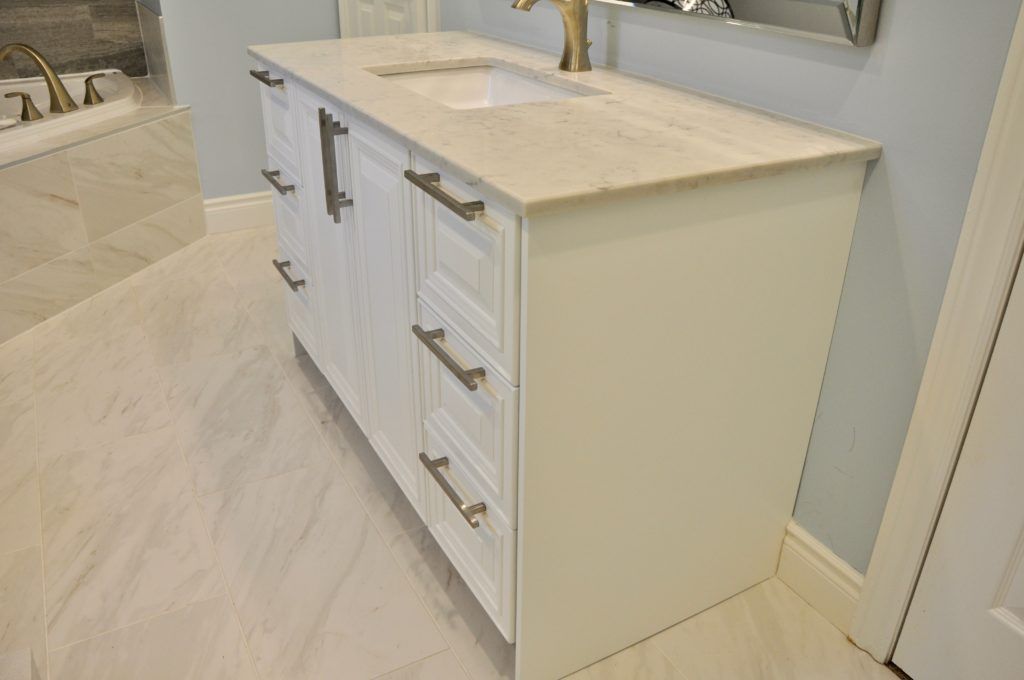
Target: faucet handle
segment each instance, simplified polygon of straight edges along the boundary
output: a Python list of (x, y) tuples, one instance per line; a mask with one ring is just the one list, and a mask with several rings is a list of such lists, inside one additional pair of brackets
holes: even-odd
[(104, 102), (104, 98), (97, 91), (93, 82), (93, 79), (105, 77), (106, 73), (98, 73), (88, 76), (85, 80), (85, 96), (83, 100), (84, 105), (89, 106), (99, 104)]
[(35, 105), (29, 93), (18, 91), (13, 91), (5, 94), (5, 98), (21, 97), (22, 103), (22, 108), (20, 116), (21, 120), (28, 122), (38, 120), (44, 117)]

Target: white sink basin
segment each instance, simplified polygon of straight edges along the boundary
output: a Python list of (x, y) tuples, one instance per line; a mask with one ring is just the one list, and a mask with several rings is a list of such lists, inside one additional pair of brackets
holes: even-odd
[(372, 69), (376, 74), (452, 108), (459, 109), (468, 109), (501, 106), (542, 101), (550, 101), (607, 93), (567, 81), (564, 85), (553, 82), (555, 79), (538, 72), (534, 78), (490, 63), (477, 65), (398, 72), (386, 72), (391, 69)]

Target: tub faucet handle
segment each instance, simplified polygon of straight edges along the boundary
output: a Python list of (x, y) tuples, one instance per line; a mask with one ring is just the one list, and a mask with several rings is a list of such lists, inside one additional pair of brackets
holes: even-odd
[(22, 108), (20, 116), (21, 120), (28, 122), (38, 120), (44, 117), (33, 102), (30, 94), (26, 92), (16, 91), (5, 93), (5, 98), (21, 97), (22, 103)]
[(105, 77), (106, 73), (97, 73), (87, 77), (85, 80), (85, 96), (82, 103), (87, 106), (103, 103), (104, 99), (97, 91), (93, 82), (93, 79)]

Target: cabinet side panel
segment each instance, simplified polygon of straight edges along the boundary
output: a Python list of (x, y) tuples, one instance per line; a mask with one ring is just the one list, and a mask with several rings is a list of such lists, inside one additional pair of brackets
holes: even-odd
[(797, 490), (837, 310), (864, 173), (864, 164), (849, 164), (530, 220), (524, 230), (524, 357), (522, 391), (518, 677), (527, 680), (555, 679), (638, 641), (773, 575)]

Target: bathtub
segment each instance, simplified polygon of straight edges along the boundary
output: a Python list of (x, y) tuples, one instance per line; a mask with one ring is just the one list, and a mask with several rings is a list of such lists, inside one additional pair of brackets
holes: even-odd
[[(77, 74), (60, 75), (61, 79), (74, 101), (79, 105), (79, 109), (65, 114), (49, 113), (49, 96), (46, 84), (42, 77), (0, 80), (0, 118), (12, 118), (20, 120), (14, 127), (0, 129), (0, 152), (8, 151), (26, 141), (41, 142), (54, 135), (65, 133), (89, 126), (101, 120), (129, 112), (141, 105), (142, 93), (129, 77), (118, 70), (103, 70)], [(20, 122), (21, 102), (19, 98), (6, 99), (2, 96), (13, 91), (28, 92), (39, 110), (44, 114), (44, 118), (33, 122)], [(94, 80), (94, 85), (105, 101), (95, 106), (82, 106), (85, 90), (85, 78), (91, 74), (103, 72), (105, 77)]]

